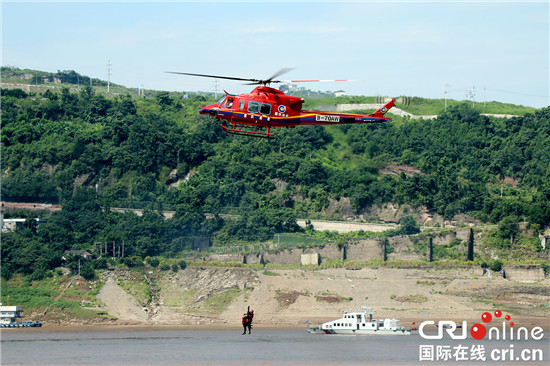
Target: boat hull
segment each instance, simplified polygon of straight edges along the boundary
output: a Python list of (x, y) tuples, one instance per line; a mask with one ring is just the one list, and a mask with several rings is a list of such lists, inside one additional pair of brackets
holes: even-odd
[(312, 327), (308, 328), (308, 332), (314, 334), (349, 335), (410, 335), (414, 332), (410, 329), (382, 330), (373, 330), (359, 329), (361, 330), (353, 329), (322, 329), (319, 327)]
[(14, 323), (10, 323), (0, 324), (0, 328), (18, 328), (37, 327), (42, 327), (42, 323), (37, 321), (36, 322), (32, 322)]

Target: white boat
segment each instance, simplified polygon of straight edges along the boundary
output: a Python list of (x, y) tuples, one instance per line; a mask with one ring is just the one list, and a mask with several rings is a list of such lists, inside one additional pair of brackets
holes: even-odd
[(320, 326), (307, 326), (308, 333), (327, 334), (377, 335), (409, 335), (417, 329), (413, 328), (408, 328), (398, 325), (399, 319), (373, 319), (373, 313), (369, 311), (366, 306), (363, 306), (364, 311), (354, 312), (345, 312), (342, 318), (334, 320), (324, 323)]
[(0, 302), (0, 328), (12, 328), (35, 327), (41, 327), (42, 323), (37, 321), (33, 322), (17, 322), (17, 318), (22, 318), (21, 313), (23, 312), (23, 308), (20, 306), (3, 306)]

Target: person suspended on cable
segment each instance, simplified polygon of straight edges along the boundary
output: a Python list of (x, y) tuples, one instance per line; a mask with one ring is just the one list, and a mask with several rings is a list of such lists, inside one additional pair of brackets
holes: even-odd
[(242, 319), (243, 331), (243, 335), (247, 334), (246, 333), (247, 328), (248, 330), (250, 335), (252, 326), (251, 323), (251, 319), (247, 313), (244, 313)]

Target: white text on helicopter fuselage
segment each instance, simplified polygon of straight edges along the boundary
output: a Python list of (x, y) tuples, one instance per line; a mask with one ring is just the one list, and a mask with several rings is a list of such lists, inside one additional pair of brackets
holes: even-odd
[(339, 122), (341, 117), (337, 116), (317, 115), (316, 115), (316, 121), (319, 122)]

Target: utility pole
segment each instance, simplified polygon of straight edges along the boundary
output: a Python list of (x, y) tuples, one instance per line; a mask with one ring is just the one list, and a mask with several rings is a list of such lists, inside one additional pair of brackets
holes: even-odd
[(444, 90), (445, 98), (444, 96), (445, 102), (445, 112), (447, 108), (447, 101), (448, 89), (449, 85), (447, 82), (445, 85), (445, 92)]
[(214, 80), (213, 82), (213, 86), (215, 97), (216, 100), (217, 98), (218, 91), (219, 85), (219, 80)]
[(475, 86), (472, 86), (474, 87), (470, 90), (466, 90), (466, 97), (470, 102), (471, 100), (472, 106), (475, 106)]
[(108, 60), (107, 69), (108, 85), (108, 94), (110, 91), (110, 81), (111, 73), (111, 69), (112, 63), (111, 65), (110, 60)]

